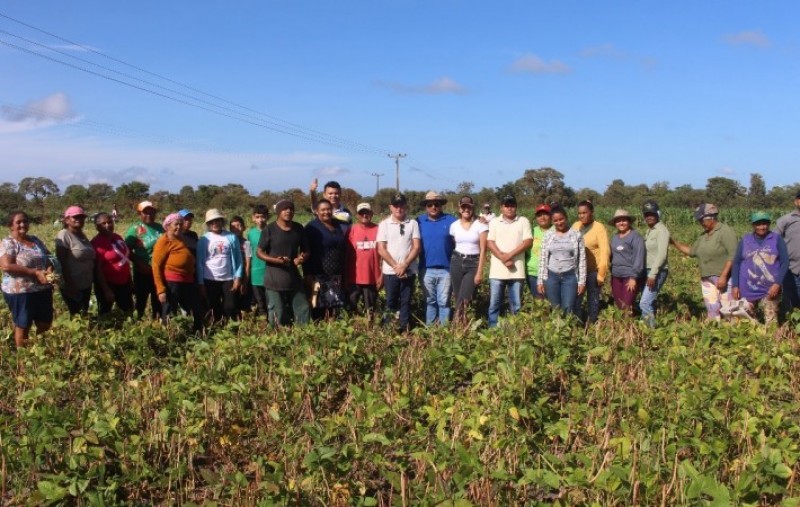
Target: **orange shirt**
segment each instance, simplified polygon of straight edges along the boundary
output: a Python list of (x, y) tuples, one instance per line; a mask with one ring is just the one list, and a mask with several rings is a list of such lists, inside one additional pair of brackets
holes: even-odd
[(186, 279), (193, 279), (195, 272), (195, 258), (184, 242), (178, 239), (170, 240), (166, 234), (158, 238), (153, 248), (152, 263), (154, 279), (157, 291), (160, 294), (166, 291), (167, 272), (175, 275), (179, 278)]

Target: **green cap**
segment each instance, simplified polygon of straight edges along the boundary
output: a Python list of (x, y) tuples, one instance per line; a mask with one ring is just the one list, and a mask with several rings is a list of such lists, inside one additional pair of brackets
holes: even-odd
[(751, 223), (755, 223), (764, 221), (771, 222), (771, 216), (768, 212), (760, 211), (756, 211), (751, 214)]

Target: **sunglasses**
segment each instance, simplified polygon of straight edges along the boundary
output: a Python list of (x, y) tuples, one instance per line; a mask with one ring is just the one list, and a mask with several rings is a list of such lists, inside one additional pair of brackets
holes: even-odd
[(426, 207), (430, 208), (435, 207), (441, 207), (443, 203), (439, 202), (428, 202), (427, 204), (426, 202)]
[(405, 225), (406, 224), (402, 223), (400, 225), (400, 235), (403, 236), (405, 232)]

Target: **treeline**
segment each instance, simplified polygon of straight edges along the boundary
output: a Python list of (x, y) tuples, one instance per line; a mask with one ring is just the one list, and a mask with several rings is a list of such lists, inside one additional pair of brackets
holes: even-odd
[[(708, 178), (705, 188), (693, 188), (690, 184), (671, 188), (666, 180), (651, 184), (628, 185), (621, 179), (614, 179), (603, 192), (588, 188), (575, 189), (565, 184), (563, 173), (551, 168), (527, 169), (520, 178), (497, 187), (485, 187), (477, 190), (472, 182), (463, 181), (453, 189), (435, 189), (455, 200), (458, 195), (471, 194), (479, 204), (487, 202), (495, 206), (504, 195), (514, 194), (524, 209), (545, 202), (557, 202), (569, 208), (586, 198), (601, 206), (636, 207), (653, 198), (665, 207), (691, 208), (702, 202), (711, 202), (727, 208), (785, 208), (792, 202), (800, 187), (800, 183), (783, 186), (775, 186), (768, 190), (764, 178), (758, 173), (751, 174), (747, 188), (736, 180), (724, 177)], [(10, 182), (0, 183), (0, 210), (4, 214), (13, 209), (24, 209), (40, 221), (55, 220), (67, 205), (79, 204), (91, 211), (110, 210), (115, 204), (121, 216), (130, 215), (138, 202), (148, 199), (164, 210), (188, 208), (201, 212), (211, 207), (244, 213), (255, 203), (272, 204), (283, 198), (293, 199), (298, 209), (310, 209), (310, 201), (307, 186), (277, 192), (266, 190), (257, 194), (240, 184), (183, 186), (177, 193), (162, 191), (151, 192), (149, 184), (136, 181), (125, 183), (115, 187), (105, 183), (95, 183), (87, 185), (72, 184), (61, 190), (55, 182), (45, 177), (26, 177), (16, 184)], [(339, 182), (343, 185), (342, 200), (352, 210), (361, 200), (368, 200), (379, 210), (386, 210), (395, 188), (382, 188), (374, 195), (362, 195), (349, 187), (346, 179)], [(427, 189), (403, 190), (414, 207), (423, 200)]]

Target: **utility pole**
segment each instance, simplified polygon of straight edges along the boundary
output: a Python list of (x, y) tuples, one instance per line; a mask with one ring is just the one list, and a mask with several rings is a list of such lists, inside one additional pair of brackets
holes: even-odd
[(382, 173), (371, 173), (372, 176), (376, 177), (376, 195), (375, 193), (376, 197), (378, 193), (380, 189), (379, 181), (380, 183), (380, 177), (385, 175)]
[(396, 153), (395, 155), (389, 154), (387, 156), (395, 159), (396, 167), (396, 189), (399, 194), (400, 191), (400, 187), (399, 172), (400, 162), (399, 162), (401, 158), (406, 158), (407, 154)]

